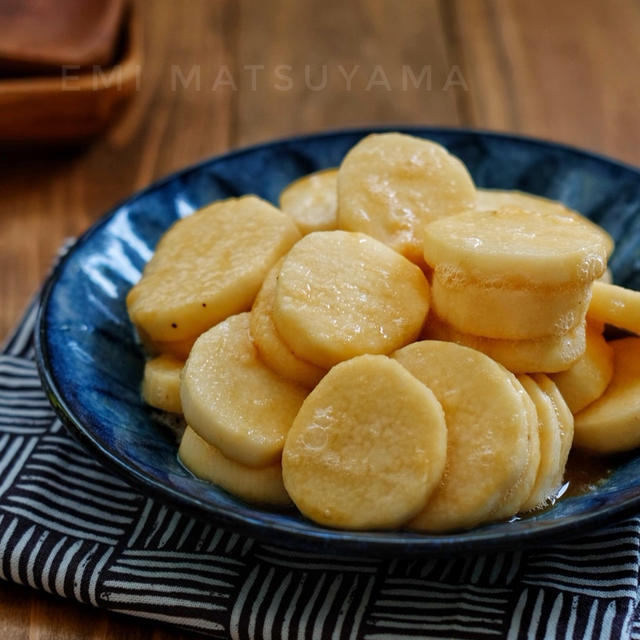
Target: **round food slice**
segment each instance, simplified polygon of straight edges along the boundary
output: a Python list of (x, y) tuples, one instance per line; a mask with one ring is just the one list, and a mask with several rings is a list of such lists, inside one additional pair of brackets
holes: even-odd
[(532, 339), (513, 340), (483, 337), (459, 331), (438, 317), (432, 311), (429, 315), (423, 331), (423, 338), (455, 342), (482, 351), (514, 373), (551, 372), (565, 370), (578, 360), (584, 352), (586, 343), (585, 334), (585, 323), (581, 322), (575, 327), (564, 334)]
[(560, 459), (563, 451), (560, 425), (555, 406), (551, 399), (532, 378), (526, 375), (521, 375), (518, 379), (534, 403), (538, 419), (538, 426), (540, 453), (540, 462), (534, 484), (529, 494), (517, 510), (525, 512), (545, 506), (550, 498), (554, 496), (562, 481), (566, 460)]
[(432, 392), (395, 361), (381, 355), (363, 355), (337, 365), (324, 377), (304, 402), (287, 436), (282, 459), (284, 484), (293, 501), (304, 515), (323, 525), (348, 529), (388, 529), (401, 526), (419, 511), (440, 480), (445, 465), (447, 432), (441, 406)]
[(205, 440), (219, 449), (228, 458), (250, 467), (262, 467), (276, 463), (280, 458), (286, 435), (306, 395), (302, 387), (284, 379), (266, 366), (259, 358), (250, 336), (249, 327), (250, 314), (246, 312), (231, 317), (201, 335), (194, 345), (182, 373), (181, 398), (184, 416), (188, 424)]
[(561, 336), (584, 321), (591, 294), (591, 283), (552, 287), (517, 287), (501, 282), (481, 282), (477, 280), (461, 277), (461, 273), (452, 274), (436, 268), (432, 280), (432, 303), (435, 313), (459, 331), (484, 337), (509, 340), (532, 340), (554, 336)]
[(169, 412), (178, 413), (182, 412), (180, 396), (180, 375), (185, 361), (166, 355), (162, 355), (149, 360), (145, 364), (142, 385), (142, 396), (146, 403), (156, 408)]
[[(521, 510), (522, 506), (534, 489), (537, 480), (541, 459), (539, 420), (535, 404), (529, 395), (529, 399), (525, 398), (523, 400), (525, 407), (525, 416), (528, 426), (528, 459), (519, 479), (505, 495), (503, 499), (492, 513), (490, 519), (495, 520), (511, 518)], [(519, 394), (526, 391), (518, 378), (510, 380)]]
[(559, 389), (573, 415), (579, 412), (602, 395), (610, 382), (613, 375), (613, 352), (611, 346), (607, 343), (599, 329), (587, 322), (586, 333), (586, 348), (582, 356), (570, 366), (567, 370), (552, 374), (551, 377)]
[(410, 523), (411, 528), (429, 531), (444, 531), (470, 528), (492, 518), (510, 494), (511, 488), (521, 480), (529, 464), (531, 424), (531, 400), (513, 374), (483, 353), (454, 343), (428, 340), (414, 343), (394, 352), (393, 357), (434, 392), (444, 409), (448, 435), (447, 460), (442, 481), (422, 510)]
[(429, 221), (475, 208), (475, 186), (464, 164), (439, 144), (405, 134), (386, 133), (370, 135), (354, 146), (345, 157), (340, 167), (338, 177), (338, 223), (340, 228), (353, 231), (361, 231), (378, 239), (419, 265), (423, 264), (423, 228)]
[(477, 189), (476, 208), (481, 211), (494, 211), (506, 206), (516, 206), (527, 211), (549, 213), (576, 218), (595, 229), (601, 234), (606, 245), (608, 256), (612, 252), (614, 245), (613, 239), (605, 230), (578, 212), (555, 200), (521, 191), (513, 190), (483, 189)]
[(552, 381), (550, 377), (544, 374), (538, 373), (530, 375), (531, 377), (541, 389), (551, 399), (557, 414), (560, 429), (561, 443), (560, 461), (563, 469), (566, 465), (567, 460), (574, 441), (574, 417), (556, 384)]
[(299, 358), (280, 337), (273, 320), (273, 306), (276, 294), (277, 282), (282, 259), (270, 270), (255, 300), (251, 313), (250, 324), (251, 336), (262, 360), (274, 371), (285, 378), (312, 389), (327, 371)]
[(630, 450), (640, 446), (640, 338), (632, 337), (610, 342), (614, 356), (614, 371), (612, 379), (603, 395), (575, 416), (575, 426), (574, 441), (577, 446), (599, 453), (616, 453)]
[(377, 240), (363, 234), (338, 230), (313, 233), (304, 237), (287, 254), (280, 269), (273, 311), (273, 319), (278, 333), (298, 357), (326, 369), (343, 360), (366, 353), (389, 353), (416, 338), (422, 328), (429, 306), (429, 285), (423, 272), (408, 260)]
[(196, 476), (220, 486), (231, 493), (249, 502), (279, 506), (288, 506), (291, 502), (282, 482), (282, 470), (279, 462), (262, 468), (252, 468), (237, 462), (223, 455), (221, 451), (200, 437), (191, 427), (187, 426), (182, 437), (178, 453), (180, 460)]
[(332, 230), (337, 228), (337, 181), (338, 169), (334, 168), (316, 172), (306, 175), (287, 186), (280, 195), (279, 202), (282, 210), (292, 216), (300, 232), (305, 235), (314, 231)]
[(593, 284), (591, 301), (588, 310), (588, 318), (621, 328), (636, 334), (640, 334), (640, 292), (604, 282), (598, 281)]
[(553, 287), (589, 283), (601, 276), (606, 269), (608, 246), (601, 232), (580, 219), (551, 213), (529, 211), (509, 205), (496, 211), (472, 211), (439, 219), (427, 225), (424, 231), (424, 256), (427, 263), (450, 280), (458, 273), (464, 278), (514, 288)]
[(249, 309), (266, 275), (275, 262), (299, 239), (300, 235), (291, 217), (255, 196), (244, 197), (216, 202), (174, 223), (161, 239), (139, 282), (131, 289), (127, 297), (127, 306), (132, 322), (152, 340), (173, 342), (193, 338), (230, 315)]

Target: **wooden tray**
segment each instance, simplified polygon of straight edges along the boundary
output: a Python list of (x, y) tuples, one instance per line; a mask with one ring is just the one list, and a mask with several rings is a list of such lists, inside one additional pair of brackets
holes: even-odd
[(79, 71), (74, 68), (61, 69), (57, 75), (13, 78), (0, 78), (0, 140), (12, 142), (26, 140), (67, 141), (86, 139), (103, 131), (120, 112), (139, 86), (143, 59), (141, 26), (139, 16), (133, 3), (126, 17), (122, 40), (115, 63), (107, 67), (97, 66), (85, 71)]

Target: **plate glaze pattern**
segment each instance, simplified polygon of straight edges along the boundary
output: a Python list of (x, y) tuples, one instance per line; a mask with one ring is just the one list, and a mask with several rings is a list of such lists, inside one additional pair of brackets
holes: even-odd
[[(559, 500), (552, 509), (513, 522), (484, 525), (467, 532), (433, 535), (402, 532), (342, 532), (319, 527), (293, 512), (267, 511), (247, 504), (188, 473), (177, 460), (175, 435), (141, 399), (139, 391), (144, 359), (127, 316), (124, 297), (141, 272), (161, 235), (176, 219), (213, 200), (252, 192), (275, 203), (284, 185), (311, 171), (338, 165), (348, 150), (371, 129), (317, 135), (273, 142), (217, 157), (166, 178), (130, 198), (104, 217), (77, 241), (46, 283), (39, 315), (36, 339), (38, 365), (45, 388), (62, 421), (104, 461), (149, 494), (213, 522), (270, 541), (319, 551), (405, 554), (462, 552), (520, 547), (581, 532), (640, 506), (640, 454), (623, 458), (603, 483), (589, 493)], [(520, 137), (465, 130), (411, 128), (402, 130), (440, 142), (465, 162), (478, 186), (527, 191), (563, 201), (605, 227), (618, 243), (610, 264), (616, 283), (640, 290), (640, 171), (609, 159), (564, 146)]]

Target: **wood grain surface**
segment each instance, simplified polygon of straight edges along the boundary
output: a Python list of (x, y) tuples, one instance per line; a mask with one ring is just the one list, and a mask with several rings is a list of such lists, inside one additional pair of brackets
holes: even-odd
[[(290, 0), (152, 0), (139, 4), (144, 29), (145, 57), (135, 98), (124, 116), (100, 139), (85, 147), (51, 148), (0, 145), (0, 339), (6, 336), (39, 286), (63, 240), (78, 235), (118, 201), (162, 175), (229, 148), (287, 135), (353, 125), (391, 123), (469, 126), (529, 134), (589, 148), (640, 166), (640, 128), (637, 124), (640, 88), (635, 76), (640, 65), (640, 3), (633, 0), (406, 0), (306, 1)], [(163, 639), (196, 638), (193, 634), (80, 606), (10, 584), (0, 583), (0, 639), (5, 640)]]

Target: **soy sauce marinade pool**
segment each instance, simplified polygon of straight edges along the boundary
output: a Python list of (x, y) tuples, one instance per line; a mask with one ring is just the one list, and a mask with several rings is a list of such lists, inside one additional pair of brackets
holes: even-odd
[(571, 452), (566, 467), (563, 487), (566, 487), (560, 498), (574, 497), (585, 494), (596, 489), (606, 480), (621, 461), (617, 456), (614, 460), (610, 457), (600, 457), (574, 448)]

